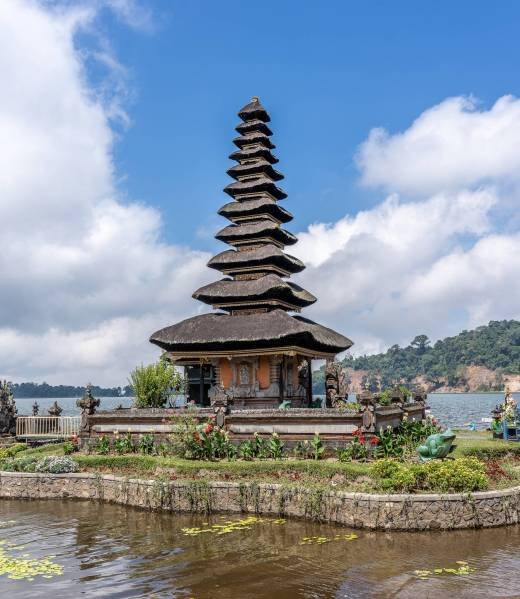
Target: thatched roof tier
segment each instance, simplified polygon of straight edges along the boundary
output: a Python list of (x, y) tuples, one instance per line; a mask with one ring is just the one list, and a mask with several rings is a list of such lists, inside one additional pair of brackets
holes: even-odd
[(257, 158), (254, 162), (243, 164), (238, 164), (227, 170), (227, 174), (235, 179), (243, 176), (254, 175), (264, 175), (275, 181), (279, 181), (285, 177), (280, 172), (273, 168), (269, 162), (263, 158)]
[(276, 245), (292, 245), (297, 242), (297, 238), (292, 234), (270, 220), (263, 219), (255, 222), (229, 225), (221, 230), (215, 235), (216, 239), (232, 245), (248, 243), (265, 243), (270, 241)]
[(240, 201), (233, 201), (226, 204), (218, 210), (218, 214), (225, 217), (234, 222), (262, 215), (269, 215), (280, 223), (284, 223), (289, 222), (293, 218), (291, 214), (274, 201), (268, 198), (262, 198)]
[(264, 191), (279, 200), (284, 199), (288, 196), (281, 188), (277, 187), (271, 179), (263, 175), (251, 180), (241, 181), (236, 181), (226, 186), (224, 190), (227, 194), (234, 198), (239, 195), (258, 193)]
[(336, 354), (352, 346), (352, 340), (328, 328), (300, 316), (293, 316), (280, 309), (264, 313), (228, 315), (221, 313), (206, 314), (187, 319), (177, 324), (159, 330), (151, 336), (150, 341), (165, 350), (177, 354), (192, 352), (231, 352), (238, 350), (260, 350), (292, 348), (300, 348), (312, 354)]
[(267, 112), (260, 102), (257, 97), (253, 97), (251, 102), (246, 105), (239, 111), (238, 116), (244, 121), (256, 120), (260, 120), (263, 122), (270, 122), (270, 118)]
[(235, 269), (248, 270), (258, 270), (263, 267), (270, 266), (277, 267), (286, 272), (291, 273), (301, 272), (305, 267), (303, 263), (298, 259), (290, 255), (285, 253), (277, 247), (272, 245), (264, 245), (253, 249), (239, 251), (233, 250), (227, 250), (213, 257), (208, 263), (208, 267), (221, 271), (231, 272)]
[(302, 308), (315, 302), (317, 298), (296, 284), (284, 280), (275, 274), (267, 274), (256, 279), (244, 280), (223, 279), (200, 288), (194, 292), (193, 297), (205, 303), (222, 307), (230, 304), (234, 306), (247, 303), (248, 305), (259, 302), (272, 302), (274, 306), (278, 302), (297, 308)]
[(271, 129), (262, 121), (258, 119), (248, 120), (249, 121), (239, 123), (235, 128), (237, 132), (243, 135), (249, 132), (254, 131), (259, 131), (269, 136), (273, 135)]
[(245, 135), (237, 137), (232, 141), (237, 147), (242, 148), (254, 144), (261, 144), (269, 149), (273, 149), (277, 147), (271, 142), (268, 136), (263, 133), (257, 131), (253, 131)]
[(256, 158), (263, 158), (269, 162), (269, 163), (274, 164), (278, 162), (278, 159), (273, 155), (269, 149), (260, 144), (257, 146), (252, 148), (248, 148), (237, 150), (229, 155), (229, 158), (240, 162)]

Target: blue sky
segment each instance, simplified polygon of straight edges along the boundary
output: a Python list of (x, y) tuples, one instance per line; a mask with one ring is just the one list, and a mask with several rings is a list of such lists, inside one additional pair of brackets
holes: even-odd
[(520, 35), (519, 2), (271, 2), (140, 0), (4, 0), (0, 1), (0, 154), (7, 168), (0, 169), (0, 220), (2, 227), (0, 329), (0, 378), (68, 383), (125, 384), (128, 372), (138, 363), (156, 360), (159, 351), (147, 341), (153, 331), (209, 309), (190, 297), (195, 288), (219, 278), (205, 263), (224, 246), (212, 238), (225, 222), (215, 213), (228, 198), (224, 193), (238, 110), (256, 94), (270, 112), (284, 188), (290, 195), (283, 205), (296, 216), (288, 227), (300, 240), (291, 249), (308, 267), (293, 279), (319, 298), (304, 314), (352, 338), (354, 354), (375, 353), (424, 333), (434, 340), (496, 320), (520, 317)]
[(146, 33), (131, 30), (106, 11), (102, 23), (120, 60), (129, 68), (135, 99), (128, 109), (132, 123), (115, 148), (117, 168), (126, 177), (120, 187), (132, 198), (160, 206), (164, 218), (166, 239), (212, 250), (217, 247), (210, 235), (220, 226), (215, 211), (226, 200), (220, 189), (226, 184), (237, 110), (253, 95), (258, 95), (272, 115), (280, 169), (286, 176), (284, 186), (290, 197), (287, 204), (296, 216), (292, 227), (299, 231), (315, 221), (332, 221), (380, 201), (381, 192), (360, 188), (353, 155), (372, 127), (383, 126), (391, 132), (402, 130), (426, 108), (448, 97), (473, 94), (486, 106), (505, 93), (520, 94), (520, 4), (516, 2), (397, 2), (276, 2), (268, 0), (261, 4), (229, 0), (177, 2), (153, 1), (153, 31)]

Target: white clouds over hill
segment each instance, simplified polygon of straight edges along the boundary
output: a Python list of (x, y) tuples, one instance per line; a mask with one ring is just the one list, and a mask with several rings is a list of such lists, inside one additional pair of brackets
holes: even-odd
[[(76, 31), (93, 27), (99, 7), (109, 6), (131, 25), (150, 28), (149, 15), (131, 0), (106, 0), (73, 5), (16, 0), (3, 0), (0, 15), (0, 156), (0, 220), (2, 227), (0, 329), (0, 375), (17, 380), (46, 380), (50, 382), (120, 384), (136, 362), (150, 359), (158, 353), (146, 340), (154, 329), (188, 316), (198, 307), (189, 296), (198, 285), (213, 278), (205, 266), (208, 256), (189, 248), (165, 244), (161, 239), (161, 215), (148, 205), (122, 201), (115, 184), (113, 117), (127, 121), (117, 96), (101, 95), (86, 82), (82, 53), (73, 47)], [(358, 351), (376, 349), (408, 340), (421, 331), (437, 337), (495, 318), (519, 317), (520, 277), (520, 237), (515, 229), (507, 234), (496, 228), (495, 211), (511, 215), (518, 207), (517, 183), (520, 164), (520, 100), (504, 96), (489, 110), (480, 110), (474, 101), (456, 97), (426, 111), (405, 131), (394, 135), (375, 129), (360, 149), (357, 158), (363, 184), (384, 188), (390, 195), (374, 208), (345, 216), (336, 223), (312, 225), (292, 252), (304, 258), (310, 267), (299, 278), (320, 300), (306, 313), (353, 337)], [(102, 59), (118, 76), (119, 66), (104, 46)]]
[[(392, 194), (379, 205), (329, 225), (317, 224), (301, 235), (295, 252), (312, 266), (300, 277), (322, 301), (309, 311), (339, 327), (357, 341), (356, 353), (383, 349), (394, 342), (407, 343), (415, 334), (424, 332), (436, 339), (496, 319), (520, 317), (520, 238), (516, 226), (520, 201), (519, 186), (520, 160), (520, 100), (507, 96), (498, 100), (490, 110), (478, 110), (476, 102), (465, 98), (451, 98), (424, 112), (406, 131), (392, 135), (381, 129), (374, 129), (360, 148), (357, 159), (364, 185), (384, 188)], [(504, 225), (497, 228), (497, 214)]]

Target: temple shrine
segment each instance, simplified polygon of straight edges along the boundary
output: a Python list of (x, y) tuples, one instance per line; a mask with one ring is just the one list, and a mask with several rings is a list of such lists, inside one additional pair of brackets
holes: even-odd
[(302, 309), (317, 301), (312, 294), (290, 280), (291, 275), (301, 272), (306, 267), (299, 259), (285, 252), (285, 247), (296, 243), (298, 238), (282, 227), (294, 217), (280, 204), (288, 196), (277, 184), (284, 176), (272, 166), (279, 161), (271, 152), (275, 147), (271, 140), (270, 117), (256, 97), (237, 113), (241, 121), (236, 128), (239, 135), (233, 141), (237, 149), (229, 157), (236, 162), (227, 172), (233, 180), (223, 191), (233, 199), (221, 207), (217, 213), (231, 222), (216, 234), (215, 238), (231, 246), (209, 260), (208, 266), (225, 277), (194, 291), (193, 297), (213, 308), (212, 312), (193, 317), (155, 332), (149, 340), (162, 348), (173, 363), (185, 367), (187, 400), (201, 406), (225, 404), (240, 408), (310, 407), (312, 402), (312, 359), (322, 359), (332, 362), (337, 354), (351, 347), (352, 343), (347, 337), (301, 316)]

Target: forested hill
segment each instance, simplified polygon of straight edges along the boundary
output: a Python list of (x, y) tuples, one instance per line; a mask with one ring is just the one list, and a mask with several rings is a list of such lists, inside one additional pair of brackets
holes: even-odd
[[(461, 390), (502, 390), (508, 379), (507, 374), (520, 375), (520, 322), (516, 320), (492, 321), (487, 325), (440, 340), (432, 344), (426, 335), (417, 335), (407, 347), (392, 346), (384, 353), (354, 358), (349, 355), (342, 362), (347, 369), (353, 383), (356, 378), (357, 385), (375, 387), (379, 385), (386, 387), (399, 380), (411, 384), (421, 381), (430, 390), (450, 388)], [(315, 377), (317, 386), (323, 378), (323, 368)], [(518, 376), (510, 378), (518, 381)], [(356, 376), (363, 372), (362, 377)]]
[[(43, 398), (47, 397), (54, 398), (68, 398), (81, 397), (85, 392), (85, 387), (69, 385), (51, 385), (44, 383), (25, 382), (11, 384), (12, 391), (15, 398)], [(104, 388), (97, 386), (92, 386), (92, 393), (97, 397), (118, 397), (128, 393), (128, 388), (115, 387), (113, 388)]]

